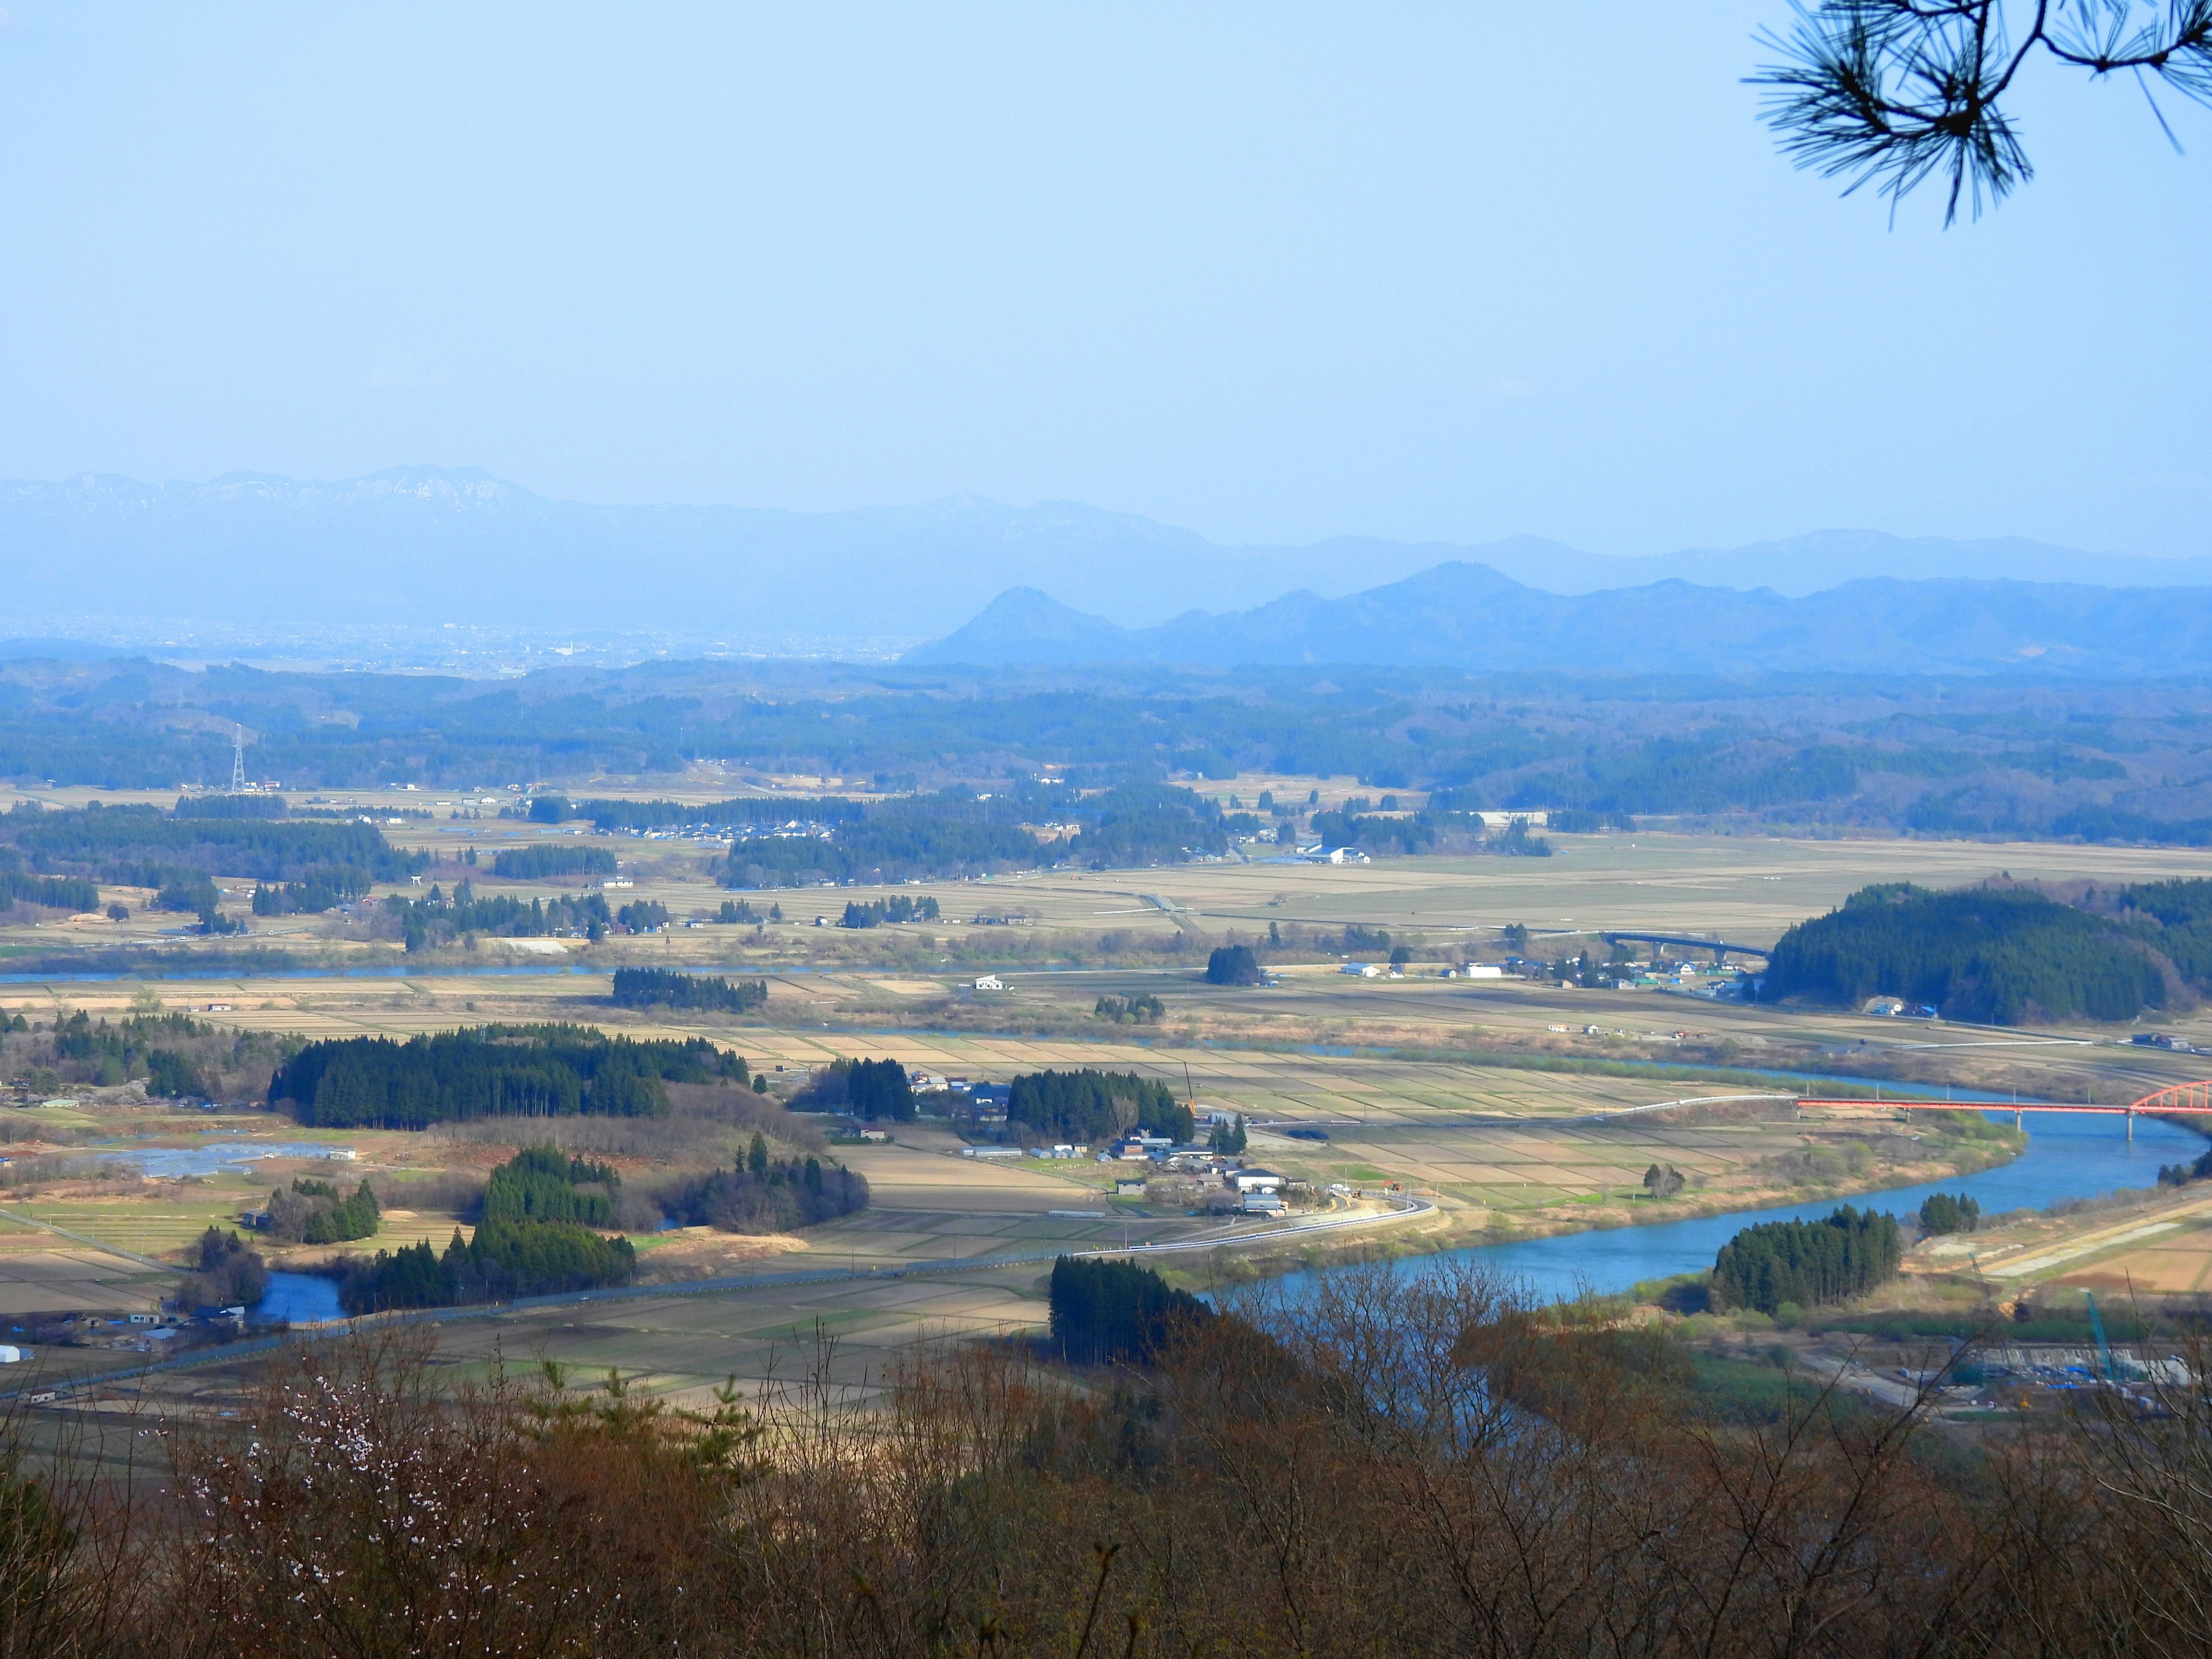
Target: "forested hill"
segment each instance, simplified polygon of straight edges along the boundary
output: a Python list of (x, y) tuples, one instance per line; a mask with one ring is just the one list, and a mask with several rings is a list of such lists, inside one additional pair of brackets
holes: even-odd
[(2033, 887), (1995, 884), (1941, 893), (1906, 884), (1878, 884), (1853, 894), (1838, 910), (1792, 927), (1777, 945), (1763, 984), (1762, 998), (1855, 1005), (1883, 995), (1933, 1007), (1946, 1018), (1998, 1024), (2066, 1019), (2127, 1020), (2167, 1005), (2169, 981), (2212, 994), (2212, 881), (2190, 880), (2081, 892), (2066, 902)]
[(155, 806), (93, 805), (81, 809), (51, 810), (27, 801), (0, 817), (0, 842), (35, 872), (83, 877), (113, 884), (161, 888), (173, 883), (192, 884), (213, 875), (246, 876), (268, 883), (315, 883), (348, 896), (368, 891), (370, 882), (398, 880), (422, 866), (422, 856), (393, 849), (377, 827), (362, 823), (173, 814)]
[[(984, 863), (1010, 792), (1049, 775), (1094, 800), (1103, 787), (1230, 781), (1242, 775), (1357, 778), (1364, 790), (1449, 792), (1454, 810), (1560, 811), (1785, 827), (1838, 826), (1945, 834), (2212, 844), (2212, 823), (2197, 785), (2212, 766), (2202, 686), (2185, 680), (2099, 684), (2047, 677), (1942, 682), (1802, 675), (1717, 679), (1396, 668), (933, 670), (792, 663), (661, 662), (620, 671), (569, 669), (494, 683), (416, 675), (264, 673), (232, 665), (193, 672), (147, 662), (0, 662), (0, 778), (132, 789), (228, 779), (233, 720), (244, 725), (249, 768), (296, 791), (402, 782), (459, 789), (594, 776), (672, 779), (708, 761), (732, 778), (735, 817), (755, 815), (740, 779), (796, 773), (849, 779), (855, 791), (917, 799), (966, 786)], [(874, 864), (898, 863), (898, 826), (886, 823)]]

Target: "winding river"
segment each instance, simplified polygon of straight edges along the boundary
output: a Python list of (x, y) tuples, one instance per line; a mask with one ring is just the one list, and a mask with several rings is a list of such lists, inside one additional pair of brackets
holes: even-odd
[[(1852, 1196), (1693, 1218), (1674, 1222), (1577, 1232), (1507, 1244), (1473, 1247), (1418, 1259), (1408, 1267), (1454, 1259), (1479, 1262), (1522, 1281), (1544, 1298), (1568, 1298), (1586, 1289), (1602, 1294), (1623, 1291), (1640, 1281), (1708, 1269), (1721, 1245), (1743, 1227), (1765, 1221), (1820, 1218), (1842, 1201), (1911, 1216), (1926, 1197), (1938, 1191), (1967, 1194), (1978, 1200), (1984, 1216), (2154, 1184), (2160, 1164), (2192, 1162), (2207, 1148), (2205, 1137), (2166, 1122), (2138, 1118), (2131, 1142), (2119, 1117), (2087, 1113), (2046, 1113), (2033, 1115), (2027, 1149), (2015, 1160), (1977, 1174)], [(255, 1322), (326, 1320), (341, 1316), (334, 1282), (317, 1274), (272, 1273), (269, 1293), (253, 1310)], [(1292, 1298), (1315, 1275), (1301, 1271), (1277, 1282)]]
[[(2151, 1187), (2161, 1164), (2193, 1162), (2207, 1149), (2205, 1137), (2169, 1123), (2138, 1117), (2131, 1143), (2121, 1117), (2090, 1113), (2041, 1113), (2030, 1115), (2028, 1147), (2016, 1160), (1977, 1174), (1853, 1196), (1453, 1250), (1419, 1260), (1477, 1261), (1523, 1282), (1546, 1300), (1571, 1297), (1585, 1289), (1601, 1294), (1621, 1291), (1641, 1281), (1709, 1269), (1720, 1246), (1741, 1228), (1767, 1221), (1820, 1218), (1844, 1202), (1911, 1217), (1924, 1199), (1938, 1190), (1974, 1196), (1985, 1217), (2012, 1209), (2040, 1208), (2065, 1199), (2101, 1196), (2120, 1188)], [(1299, 1272), (1280, 1280), (1284, 1292), (1294, 1297), (1310, 1273)], [(1990, 1113), (1996, 1121), (2008, 1121), (2009, 1113)]]

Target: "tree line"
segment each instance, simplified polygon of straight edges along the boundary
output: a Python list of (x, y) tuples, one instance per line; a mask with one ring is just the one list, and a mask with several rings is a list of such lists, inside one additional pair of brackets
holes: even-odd
[[(1544, 836), (1533, 833), (1527, 817), (1515, 816), (1493, 830), (1478, 812), (1443, 810), (1433, 805), (1402, 816), (1367, 815), (1347, 809), (1315, 813), (1310, 833), (1325, 846), (1355, 848), (1374, 856), (1432, 854), (1493, 854), (1509, 856), (1549, 857), (1554, 849)], [(1585, 814), (1594, 823), (1601, 815)]]
[(1152, 994), (1139, 994), (1130, 998), (1103, 994), (1097, 999), (1092, 1011), (1094, 1017), (1119, 1024), (1155, 1024), (1164, 1018), (1165, 1007), (1160, 998)]
[(268, 1103), (306, 1125), (419, 1130), (436, 1122), (505, 1115), (654, 1115), (667, 1111), (665, 1082), (702, 1082), (748, 1076), (743, 1058), (723, 1052), (704, 1039), (638, 1041), (621, 1036), (607, 1037), (572, 1024), (495, 1025), (395, 1041), (386, 1037), (330, 1039), (307, 1044), (276, 1069), (269, 1088)]
[(511, 937), (581, 936), (594, 941), (603, 938), (614, 919), (602, 894), (595, 892), (522, 900), (510, 894), (478, 897), (471, 881), (464, 877), (449, 898), (435, 883), (423, 898), (416, 900), (394, 893), (382, 901), (386, 913), (399, 921), (406, 949), (411, 953), (446, 945), (471, 936)]
[(613, 853), (603, 848), (544, 843), (495, 852), (491, 871), (498, 878), (518, 880), (545, 880), (574, 876), (602, 876), (616, 874), (618, 864)]
[(49, 809), (25, 801), (0, 817), (0, 842), (13, 846), (39, 870), (86, 875), (107, 884), (160, 888), (173, 881), (233, 874), (270, 883), (315, 880), (353, 896), (367, 891), (369, 883), (400, 880), (428, 866), (428, 856), (392, 848), (376, 826), (360, 823), (177, 817), (152, 806), (89, 805), (77, 809)]
[(64, 909), (80, 914), (99, 908), (98, 884), (86, 878), (33, 874), (23, 869), (21, 854), (12, 847), (0, 846), (0, 905), (19, 902)]
[(358, 895), (319, 877), (306, 880), (279, 884), (257, 883), (251, 896), (252, 914), (262, 916), (326, 913)]
[(626, 1285), (635, 1276), (635, 1250), (626, 1237), (605, 1237), (583, 1226), (560, 1223), (487, 1222), (465, 1239), (457, 1226), (442, 1255), (425, 1241), (367, 1259), (351, 1258), (338, 1286), (340, 1303), (349, 1314), (460, 1305)]
[(733, 982), (725, 976), (693, 974), (649, 967), (622, 967), (614, 971), (611, 996), (615, 1006), (631, 1008), (665, 1006), (680, 1010), (742, 1013), (763, 1005), (768, 998), (765, 980), (743, 980)]
[(664, 799), (645, 800), (591, 799), (564, 805), (563, 815), (587, 818), (602, 832), (677, 828), (684, 826), (718, 827), (734, 826), (763, 828), (778, 826), (792, 819), (801, 806), (807, 820), (829, 823), (865, 816), (863, 803), (836, 797), (814, 798), (798, 804), (787, 798), (761, 796), (732, 798), (718, 802), (695, 804)]
[(935, 921), (940, 915), (939, 902), (933, 896), (916, 898), (903, 895), (896, 895), (866, 902), (848, 902), (838, 926), (854, 930), (918, 921)]
[(832, 1111), (845, 1108), (860, 1118), (872, 1121), (913, 1121), (916, 1113), (915, 1100), (905, 1066), (895, 1059), (862, 1060), (838, 1057), (811, 1075), (808, 1084), (789, 1103), (795, 1111)]
[(181, 1014), (135, 1015), (112, 1025), (103, 1018), (95, 1021), (82, 1008), (56, 1019), (50, 1038), (54, 1058), (80, 1073), (82, 1080), (106, 1087), (144, 1077), (149, 1093), (158, 1097), (204, 1097), (207, 1085), (190, 1052), (167, 1044), (213, 1035), (212, 1030)]
[(179, 797), (171, 811), (174, 817), (232, 820), (273, 820), (288, 817), (290, 804), (280, 794), (258, 793), (251, 794), (215, 794)]

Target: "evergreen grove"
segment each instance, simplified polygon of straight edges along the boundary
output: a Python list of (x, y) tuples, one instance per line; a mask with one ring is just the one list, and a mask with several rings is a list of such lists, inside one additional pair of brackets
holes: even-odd
[(296, 1178), (288, 1188), (273, 1191), (265, 1208), (264, 1231), (279, 1241), (312, 1244), (331, 1244), (372, 1237), (377, 1231), (382, 1217), (380, 1204), (369, 1182), (364, 1178), (351, 1196), (343, 1196), (334, 1182), (311, 1177)]
[(872, 1121), (913, 1121), (917, 1106), (905, 1066), (896, 1059), (860, 1060), (839, 1057), (812, 1074), (808, 1085), (788, 1103), (793, 1111), (834, 1111), (843, 1108), (857, 1117)]
[(608, 1238), (574, 1224), (483, 1222), (466, 1241), (458, 1227), (442, 1255), (426, 1242), (350, 1262), (338, 1289), (341, 1303), (351, 1315), (386, 1310), (442, 1307), (625, 1285), (635, 1276), (635, 1250), (626, 1237)]
[(542, 880), (574, 876), (613, 875), (617, 868), (614, 854), (602, 848), (547, 844), (539, 844), (495, 852), (492, 862), (493, 874), (502, 878), (521, 880)]
[(1125, 1073), (1108, 1073), (1088, 1067), (1069, 1072), (1050, 1070), (1018, 1076), (1010, 1084), (1007, 1118), (1010, 1129), (1019, 1125), (1055, 1142), (1095, 1144), (1131, 1127), (1164, 1136), (1179, 1145), (1194, 1139), (1195, 1127), (1192, 1111), (1163, 1084)]
[(611, 997), (617, 1006), (633, 1008), (664, 1006), (682, 1010), (742, 1013), (765, 1004), (768, 990), (764, 980), (731, 981), (724, 976), (698, 975), (650, 967), (623, 967), (614, 970)]
[(438, 1307), (623, 1285), (635, 1276), (635, 1250), (626, 1237), (605, 1238), (591, 1228), (610, 1225), (619, 1176), (609, 1166), (566, 1156), (552, 1146), (526, 1148), (492, 1172), (475, 1235), (465, 1242), (458, 1227), (442, 1255), (426, 1242), (347, 1262), (340, 1285), (340, 1302), (353, 1314), (390, 1309)]
[(488, 1222), (559, 1222), (604, 1228), (613, 1224), (614, 1192), (620, 1187), (620, 1176), (611, 1166), (563, 1154), (556, 1146), (545, 1145), (525, 1148), (491, 1173), (483, 1200), (482, 1218)]
[(1152, 1358), (1178, 1325), (1201, 1325), (1213, 1311), (1188, 1292), (1170, 1287), (1156, 1272), (1125, 1261), (1063, 1256), (1056, 1259), (1049, 1280), (1049, 1329), (1051, 1344), (1057, 1356), (1074, 1364), (1144, 1363)]
[(574, 1025), (495, 1025), (418, 1036), (402, 1042), (379, 1036), (328, 1040), (308, 1044), (275, 1071), (268, 1093), (270, 1106), (289, 1109), (303, 1126), (421, 1129), (436, 1122), (507, 1115), (656, 1115), (666, 1111), (665, 1081), (701, 1083), (748, 1075), (744, 1060), (702, 1039), (643, 1041), (605, 1036)]
[(1719, 1251), (1711, 1280), (1711, 1302), (1720, 1310), (1749, 1308), (1771, 1316), (1785, 1303), (1809, 1308), (1856, 1297), (1896, 1276), (1902, 1251), (1901, 1235), (1894, 1218), (1845, 1205), (1820, 1222), (1787, 1221), (1759, 1224), (1738, 1232)]

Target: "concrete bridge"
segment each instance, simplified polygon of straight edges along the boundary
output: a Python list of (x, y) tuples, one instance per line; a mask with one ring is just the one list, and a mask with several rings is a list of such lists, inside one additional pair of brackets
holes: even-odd
[(1766, 948), (1697, 937), (1632, 932), (1607, 931), (1598, 936), (1607, 944), (1632, 942), (1713, 951), (1717, 965), (1724, 963), (1729, 954), (1754, 956), (1765, 960), (1771, 958), (1771, 951)]

